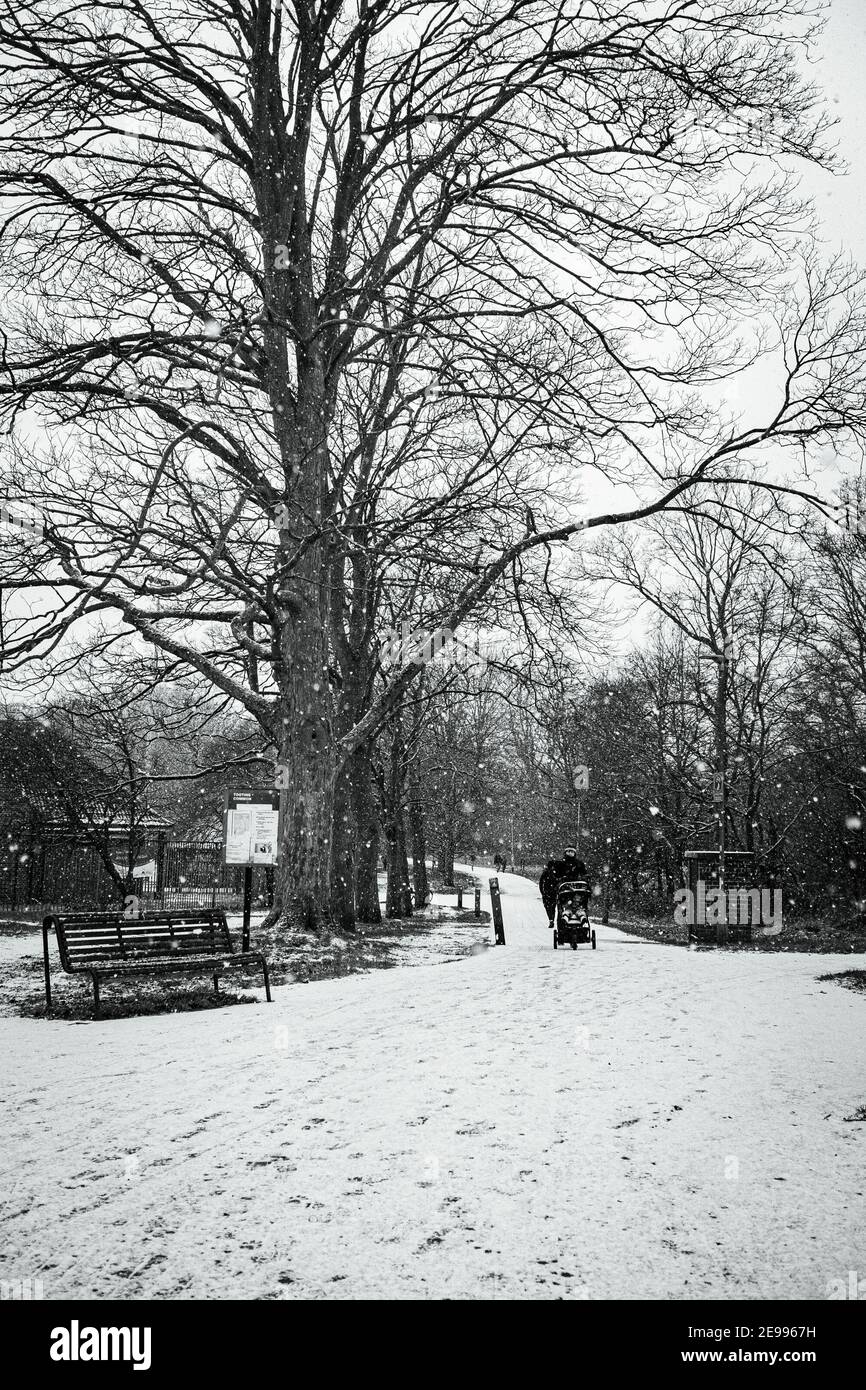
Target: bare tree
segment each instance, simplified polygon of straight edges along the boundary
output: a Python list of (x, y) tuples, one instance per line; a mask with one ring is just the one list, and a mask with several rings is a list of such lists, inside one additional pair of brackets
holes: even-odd
[[(25, 495), (44, 516), (44, 535), (4, 534), (1, 583), (15, 597), (4, 624), (4, 671), (68, 661), (68, 634), (99, 620), (129, 632), (254, 716), (291, 777), (277, 892), (287, 924), (315, 927), (329, 911), (336, 788), (344, 768), (389, 720), (423, 667), (411, 660), (372, 698), (368, 662), (388, 557), (424, 551), (461, 582), (442, 621), (452, 631), (533, 552), (676, 505), (698, 482), (748, 474), (751, 454), (863, 427), (863, 318), (853, 273), (809, 267), (790, 284), (774, 347), (785, 358), (784, 384), (760, 424), (731, 428), (713, 416), (709, 386), (755, 358), (764, 306), (781, 298), (796, 216), (786, 159), (822, 157), (816, 95), (797, 75), (797, 50), (810, 39), (809, 0), (663, 0), (635, 9), (607, 0), (587, 8), (538, 0), (418, 5), (405, 0), (271, 4), (271, 0), (118, 1), (82, 9), (70, 0), (1, 0), (4, 285), (11, 305), (0, 363), (0, 400), (10, 432), (4, 478), (8, 496)], [(623, 504), (579, 515), (580, 491), (597, 472), (624, 488)]]
[[(622, 541), (616, 548), (618, 575), (665, 618), (667, 624), (686, 639), (690, 690), (683, 692), (698, 716), (694, 734), (704, 749), (703, 773), (694, 790), (704, 810), (691, 829), (705, 833), (715, 818), (722, 818), (733, 845), (769, 857), (778, 846), (764, 817), (765, 787), (784, 757), (789, 715), (804, 635), (803, 586), (795, 567), (805, 557), (795, 538), (779, 528), (785, 517), (770, 503), (758, 507), (743, 489), (727, 488), (705, 505), (689, 510), (680, 518), (664, 518), (650, 523), (652, 560), (642, 561), (638, 549)], [(714, 812), (710, 795), (710, 765), (720, 777), (721, 800)]]

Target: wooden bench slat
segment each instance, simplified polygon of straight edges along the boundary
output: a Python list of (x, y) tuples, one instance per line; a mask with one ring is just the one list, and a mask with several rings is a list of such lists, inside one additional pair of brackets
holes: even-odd
[(83, 961), (98, 964), (100, 960), (115, 961), (134, 960), (163, 960), (186, 959), (200, 957), (219, 957), (234, 958), (235, 953), (216, 946), (212, 947), (207, 943), (196, 949), (167, 952), (160, 949), (121, 950), (93, 952), (89, 951), (67, 952), (69, 959), (77, 964)]
[(162, 956), (169, 958), (180, 956), (218, 954), (232, 955), (232, 952), (222, 948), (219, 944), (206, 942), (198, 945), (166, 950), (158, 946), (143, 946), (136, 948), (123, 948), (119, 946), (97, 950), (88, 948), (67, 951), (67, 955), (72, 959), (122, 958), (126, 956)]
[(71, 933), (67, 931), (64, 934), (68, 942), (93, 942), (97, 944), (120, 940), (129, 941), (149, 939), (169, 942), (173, 940), (192, 941), (215, 939), (225, 939), (222, 933), (207, 928), (200, 930), (184, 930), (170, 933), (159, 929), (153, 930), (140, 930), (132, 932), (122, 930), (102, 933), (79, 932)]

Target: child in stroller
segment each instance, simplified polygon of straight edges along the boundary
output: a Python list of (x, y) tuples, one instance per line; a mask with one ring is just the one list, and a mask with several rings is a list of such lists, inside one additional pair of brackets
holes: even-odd
[(553, 945), (556, 950), (559, 944), (570, 944), (574, 951), (579, 943), (591, 943), (592, 949), (596, 950), (596, 934), (590, 923), (588, 912), (590, 889), (587, 881), (582, 878), (561, 881), (557, 890), (556, 913), (556, 922), (553, 935)]

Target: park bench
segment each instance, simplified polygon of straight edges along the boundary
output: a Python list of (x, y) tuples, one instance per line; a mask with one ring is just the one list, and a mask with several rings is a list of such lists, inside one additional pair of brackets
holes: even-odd
[(224, 913), (220, 908), (155, 913), (131, 918), (115, 912), (86, 912), (51, 914), (43, 919), (44, 970), (47, 1012), (52, 1011), (48, 943), (49, 929), (54, 928), (63, 969), (70, 974), (89, 974), (93, 980), (95, 1017), (99, 1012), (99, 978), (158, 971), (163, 973), (206, 971), (213, 974), (214, 990), (219, 993), (218, 976), (227, 969), (258, 965), (262, 970), (267, 1000), (271, 1002), (267, 962), (260, 952), (235, 952)]

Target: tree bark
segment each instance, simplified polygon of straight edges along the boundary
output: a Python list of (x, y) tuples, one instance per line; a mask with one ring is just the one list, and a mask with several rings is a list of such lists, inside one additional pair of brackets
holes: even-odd
[(412, 916), (413, 904), (410, 884), (403, 807), (398, 807), (395, 816), (389, 824), (389, 833), (387, 863), (386, 914), (390, 918), (400, 918)]
[(401, 717), (399, 713), (393, 721), (387, 791), (386, 826), (387, 860), (386, 915), (391, 918), (411, 916), (413, 908), (409, 874), (404, 810), (406, 782), (406, 760)]
[(454, 864), (455, 842), (453, 821), (448, 820), (443, 827), (440, 840), (439, 860), (440, 872), (444, 885), (448, 887), (454, 887)]
[(429, 890), (426, 862), (426, 832), (424, 808), (416, 778), (412, 776), (410, 783), (409, 808), (408, 813), (413, 866), (412, 870), (415, 901), (417, 907), (423, 907), (427, 901)]
[(378, 886), (380, 827), (374, 791), (372, 767), (372, 752), (369, 744), (362, 744), (352, 755), (349, 766), (352, 800), (355, 843), (354, 859), (355, 881), (355, 908), (358, 921), (366, 923), (379, 923), (382, 918)]
[(282, 628), (280, 650), (281, 763), (288, 769), (288, 784), (277, 888), (280, 912), (290, 930), (318, 933), (330, 918), (330, 873), (334, 804), (338, 771), (333, 733), (330, 687), (327, 666), (327, 646), (320, 593), (323, 582), (323, 561), (317, 544), (310, 544), (305, 564), (298, 565), (279, 596), (287, 616)]
[(442, 809), (442, 819), (440, 833), (439, 866), (444, 885), (448, 887), (454, 887), (454, 864), (456, 829), (456, 772), (452, 771), (449, 777), (447, 790)]
[(353, 820), (351, 792), (351, 770), (347, 763), (341, 769), (336, 779), (330, 863), (330, 891), (329, 900), (331, 920), (339, 930), (352, 932), (355, 925), (355, 885)]

